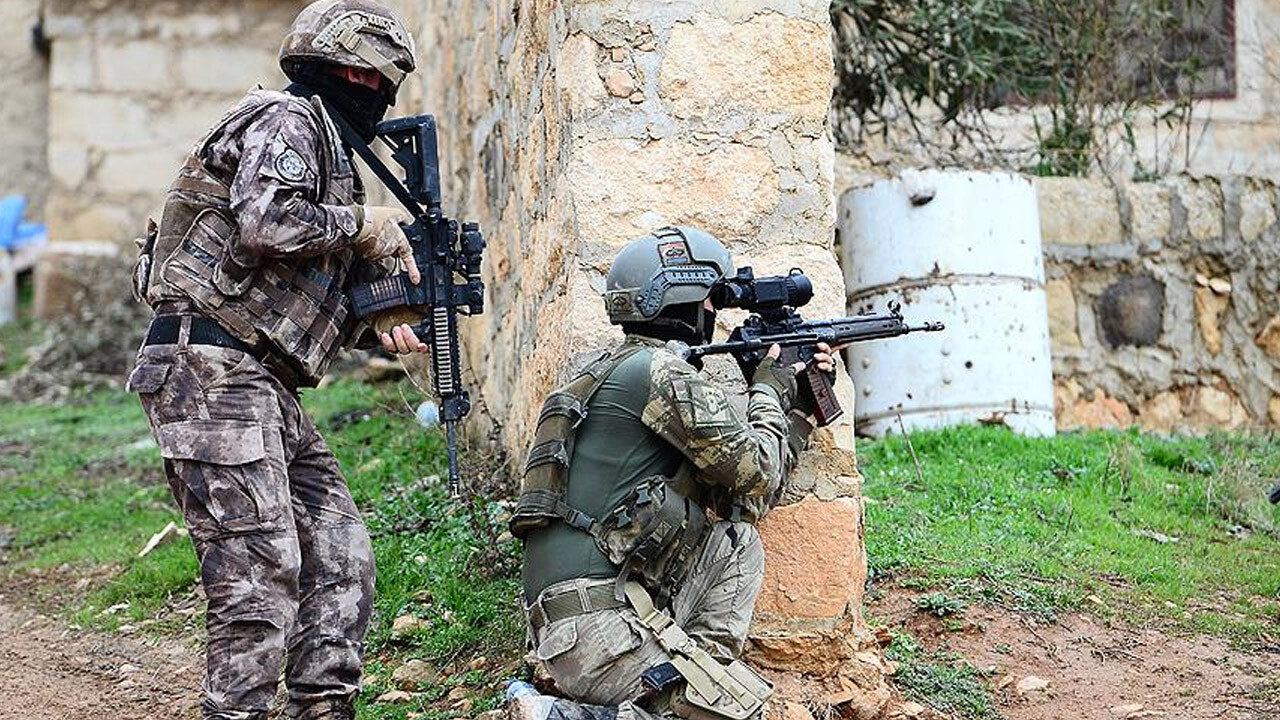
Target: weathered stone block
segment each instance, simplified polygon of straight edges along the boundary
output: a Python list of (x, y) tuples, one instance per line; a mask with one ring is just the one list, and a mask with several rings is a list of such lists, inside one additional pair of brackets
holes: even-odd
[(1219, 324), (1221, 316), (1230, 303), (1230, 294), (1221, 294), (1208, 287), (1198, 287), (1195, 292), (1194, 299), (1197, 322), (1201, 335), (1210, 354), (1216, 355), (1222, 351), (1222, 339)]
[(777, 169), (765, 150), (730, 143), (712, 154), (700, 155), (696, 145), (676, 138), (643, 143), (627, 140), (609, 140), (590, 143), (580, 148), (569, 165), (568, 176), (579, 210), (578, 222), (595, 236), (623, 240), (653, 229), (651, 213), (657, 213), (664, 223), (684, 223), (697, 226), (725, 239), (749, 234), (778, 201)]
[(755, 612), (765, 622), (770, 615), (794, 619), (833, 620), (844, 616), (851, 603), (856, 606), (860, 602), (865, 578), (865, 558), (863, 552), (861, 505), (857, 500), (822, 501), (815, 498), (808, 498), (798, 503), (777, 508), (760, 523), (760, 530), (768, 559), (763, 587)]
[(1045, 288), (1047, 294), (1050, 337), (1055, 349), (1075, 349), (1081, 346), (1078, 330), (1077, 308), (1070, 280), (1063, 278), (1047, 281)]
[(1260, 238), (1277, 220), (1276, 210), (1273, 204), (1273, 188), (1267, 183), (1249, 182), (1247, 188), (1241, 197), (1240, 204), (1240, 230), (1242, 239), (1247, 242), (1252, 242)]
[(177, 65), (178, 82), (184, 87), (205, 91), (226, 92), (230, 93), (247, 91), (257, 83), (272, 84), (283, 82), (283, 76), (276, 66), (275, 54), (230, 43), (203, 43), (187, 45), (181, 48)]
[(53, 180), (64, 189), (75, 189), (87, 178), (90, 163), (88, 146), (83, 143), (71, 141), (56, 141), (50, 141), (47, 154), (49, 170)]
[(108, 193), (155, 193), (158, 197), (172, 181), (186, 153), (185, 148), (164, 146), (157, 148), (133, 150), (121, 150), (105, 154), (94, 176), (95, 181)]
[(556, 87), (565, 101), (565, 111), (573, 118), (580, 117), (600, 104), (607, 95), (603, 82), (597, 70), (597, 54), (600, 46), (586, 33), (573, 33), (562, 44), (555, 76)]
[(1089, 400), (1084, 399), (1082, 388), (1076, 380), (1070, 378), (1055, 384), (1054, 392), (1055, 404), (1055, 418), (1057, 427), (1063, 430), (1109, 428), (1125, 428), (1133, 424), (1134, 420), (1132, 412), (1126, 403), (1118, 399), (1109, 397), (1103, 388), (1094, 389)]
[[(123, 262), (119, 248), (116, 244), (104, 242), (56, 242), (48, 245), (42, 252), (35, 269), (35, 287), (34, 312), (37, 317), (48, 319), (64, 316), (74, 310), (71, 304), (76, 294), (87, 290), (82, 285), (82, 278), (95, 276), (91, 268), (101, 264), (118, 264)], [(102, 293), (118, 293), (120, 288), (103, 288)]]
[(1266, 324), (1256, 337), (1255, 341), (1260, 348), (1273, 360), (1280, 361), (1280, 315), (1272, 317)]
[(171, 59), (169, 46), (161, 42), (145, 40), (127, 41), (107, 41), (99, 44), (97, 50), (97, 72), (101, 88), (116, 91), (133, 91), (144, 93), (167, 94), (173, 85), (170, 77)]
[(1249, 422), (1250, 416), (1236, 395), (1230, 391), (1211, 386), (1200, 386), (1195, 389), (1192, 395), (1193, 422), (1198, 426), (1213, 425), (1226, 429), (1235, 429)]
[(1113, 348), (1126, 345), (1147, 346), (1156, 344), (1163, 329), (1164, 299), (1164, 285), (1149, 275), (1131, 275), (1123, 277), (1106, 289), (1098, 303), (1097, 317), (1107, 343)]
[(674, 24), (659, 74), (659, 93), (677, 115), (716, 115), (728, 111), (767, 114), (784, 113), (821, 121), (828, 112), (833, 74), (829, 25), (787, 17), (779, 13), (763, 12), (736, 24), (723, 18), (700, 13), (690, 20)]
[(95, 65), (93, 44), (90, 39), (82, 37), (71, 37), (58, 40), (53, 44), (50, 62), (50, 87), (57, 89), (84, 89), (92, 87), (95, 83)]
[(1171, 191), (1167, 186), (1154, 183), (1135, 183), (1125, 186), (1130, 206), (1130, 229), (1133, 238), (1141, 242), (1159, 241), (1168, 238), (1172, 230)]
[(92, 93), (53, 91), (50, 100), (50, 137), (56, 140), (71, 140), (106, 149), (124, 148), (147, 144), (153, 141), (149, 112), (136, 98)]
[(1119, 207), (1114, 189), (1104, 181), (1086, 178), (1046, 177), (1034, 179), (1039, 202), (1042, 241), (1046, 245), (1096, 246), (1120, 243), (1123, 238)]
[(99, 201), (80, 203), (62, 193), (55, 193), (50, 198), (50, 205), (47, 221), (49, 238), (54, 241), (110, 240), (122, 242), (134, 236), (140, 227), (140, 219), (124, 204)]
[(1203, 241), (1221, 237), (1223, 229), (1223, 201), (1221, 191), (1217, 181), (1210, 179), (1196, 180), (1184, 175), (1173, 179), (1170, 184), (1178, 193), (1178, 198), (1186, 213), (1187, 230), (1192, 239)]
[(1185, 414), (1183, 410), (1182, 401), (1177, 392), (1171, 391), (1162, 391), (1149, 399), (1139, 408), (1138, 423), (1145, 429), (1163, 432), (1169, 432), (1182, 427), (1185, 423)]

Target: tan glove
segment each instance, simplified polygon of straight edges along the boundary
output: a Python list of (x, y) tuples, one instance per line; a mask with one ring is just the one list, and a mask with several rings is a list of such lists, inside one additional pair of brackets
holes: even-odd
[(363, 207), (363, 220), (357, 235), (356, 249), (363, 258), (371, 262), (377, 262), (393, 256), (403, 262), (411, 280), (415, 285), (421, 281), (420, 273), (413, 256), (412, 249), (401, 225), (412, 222), (412, 216), (403, 209), (389, 207), (368, 205)]

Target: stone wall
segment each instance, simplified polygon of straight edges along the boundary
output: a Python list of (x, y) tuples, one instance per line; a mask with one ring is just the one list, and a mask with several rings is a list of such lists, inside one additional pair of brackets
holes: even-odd
[(1277, 209), (1280, 197), (1273, 182), (1236, 176), (1198, 179), (1183, 175), (1155, 183), (1126, 183), (1117, 187), (1103, 181), (1059, 178), (1037, 180), (1045, 255), (1059, 427), (1140, 425), (1157, 431), (1280, 424), (1280, 241)]
[(28, 216), (39, 218), (43, 210), (48, 178), (45, 159), (46, 147), (48, 60), (36, 42), (38, 36), (33, 32), (39, 22), (41, 0), (6, 0), (0, 3), (0, 26), (6, 29), (0, 37), (0, 66), (6, 70), (0, 75), (0, 128), (4, 129), (0, 136), (0, 197), (15, 194), (25, 195), (29, 202)]
[[(843, 311), (842, 278), (832, 250), (832, 147), (825, 124), (833, 71), (825, 0), (760, 0), (704, 3), (619, 0), (401, 0), (399, 5), (414, 21), (424, 62), (413, 105), (435, 112), (441, 120), (447, 210), (483, 223), (490, 244), (485, 270), (489, 290), (486, 315), (466, 320), (468, 379), (487, 411), (475, 414), (499, 425), (501, 442), (516, 464), (523, 457), (543, 396), (563, 378), (572, 359), (620, 338), (606, 320), (601, 300), (606, 271), (615, 253), (631, 238), (667, 223), (696, 224), (718, 235), (761, 272), (778, 273), (802, 265), (816, 280), (815, 315)], [(884, 703), (878, 665), (856, 661), (864, 560), (859, 477), (853, 462), (851, 425), (817, 434), (822, 451), (808, 454), (790, 505), (775, 510), (763, 527), (770, 567), (753, 634), (761, 663), (790, 668), (855, 669), (872, 701)], [(840, 389), (851, 408), (852, 388), (846, 382)]]
[(228, 0), (194, 3), (171, 0), (50, 0), (45, 3), (43, 26), (51, 45), (48, 92), (48, 170), (52, 179), (46, 216), (51, 240), (102, 240), (129, 243), (142, 228), (148, 215), (158, 210), (166, 189), (188, 149), (244, 92), (257, 83), (278, 87), (285, 81), (274, 60), (284, 30), (303, 3), (298, 1)]

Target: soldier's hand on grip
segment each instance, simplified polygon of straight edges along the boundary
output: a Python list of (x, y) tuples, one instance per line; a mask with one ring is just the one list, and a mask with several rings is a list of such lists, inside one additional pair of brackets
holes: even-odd
[(368, 205), (363, 207), (364, 217), (357, 238), (357, 249), (363, 258), (371, 262), (376, 262), (389, 257), (395, 257), (402, 261), (411, 280), (415, 285), (420, 282), (421, 276), (412, 252), (412, 248), (401, 226), (412, 222), (412, 216), (403, 209), (381, 206)]

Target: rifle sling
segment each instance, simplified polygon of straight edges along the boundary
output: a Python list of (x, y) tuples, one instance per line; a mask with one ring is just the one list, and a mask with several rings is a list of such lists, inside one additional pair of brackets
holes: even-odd
[[(326, 106), (329, 117), (333, 120), (344, 143), (357, 153), (375, 175), (416, 218), (422, 216), (422, 208), (412, 197), (403, 184), (372, 150), (367, 143), (354, 129), (349, 122), (337, 109)], [(285, 92), (310, 100), (319, 95), (316, 91), (304, 84), (295, 82), (285, 88)]]

